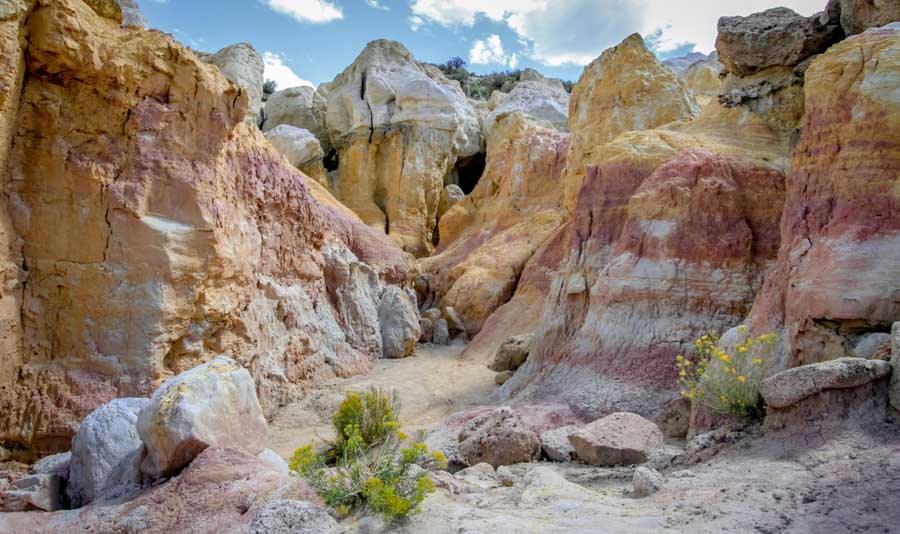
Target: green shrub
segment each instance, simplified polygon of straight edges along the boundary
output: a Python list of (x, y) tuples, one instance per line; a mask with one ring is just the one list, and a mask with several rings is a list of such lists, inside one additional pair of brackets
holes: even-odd
[(742, 326), (738, 329), (743, 338), (730, 353), (719, 348), (720, 337), (714, 331), (695, 341), (697, 352), (693, 359), (679, 354), (676, 359), (682, 388), (681, 395), (689, 400), (696, 401), (718, 414), (745, 417), (757, 414), (759, 407), (759, 387), (766, 374), (778, 336), (774, 334), (765, 334), (754, 339), (746, 335), (746, 328)]
[[(400, 410), (396, 394), (389, 395), (373, 388), (361, 396), (356, 393), (349, 393), (333, 417), (334, 426), (342, 425), (339, 435), (340, 451), (335, 447), (329, 455), (316, 455), (311, 444), (296, 450), (289, 464), (290, 469), (306, 479), (328, 506), (343, 515), (359, 509), (380, 514), (388, 521), (406, 516), (414, 511), (434, 487), (423, 468), (446, 467), (446, 459), (441, 452), (430, 453), (423, 443), (410, 440), (401, 432), (395, 415)], [(336, 459), (334, 467), (328, 467), (328, 457)]]

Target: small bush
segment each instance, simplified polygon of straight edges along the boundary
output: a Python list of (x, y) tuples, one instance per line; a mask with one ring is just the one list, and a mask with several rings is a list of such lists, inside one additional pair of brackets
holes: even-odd
[(724, 415), (743, 417), (757, 415), (759, 407), (759, 386), (766, 375), (767, 367), (778, 339), (777, 334), (765, 334), (754, 339), (746, 335), (746, 328), (742, 326), (738, 329), (744, 338), (735, 348), (732, 354), (719, 349), (719, 336), (714, 331), (695, 341), (697, 355), (692, 359), (679, 354), (676, 359), (682, 388), (681, 395), (689, 400), (696, 401), (715, 412)]
[[(328, 506), (344, 516), (357, 509), (379, 513), (388, 521), (404, 517), (413, 512), (434, 488), (424, 468), (446, 468), (447, 460), (441, 452), (430, 453), (423, 443), (410, 440), (401, 432), (395, 415), (400, 410), (396, 394), (389, 395), (374, 388), (362, 395), (350, 392), (333, 417), (334, 426), (343, 425), (339, 432), (339, 444), (327, 455), (317, 455), (309, 445), (296, 450), (289, 464), (290, 469), (306, 479)], [(335, 460), (334, 468), (328, 466), (328, 457)]]

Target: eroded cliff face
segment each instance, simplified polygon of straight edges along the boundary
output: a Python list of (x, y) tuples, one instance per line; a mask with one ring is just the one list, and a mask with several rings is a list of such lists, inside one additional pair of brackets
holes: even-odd
[(324, 88), (327, 98), (326, 121), (331, 140), (339, 155), (338, 177), (333, 189), (336, 197), (358, 214), (365, 223), (386, 232), (404, 249), (418, 256), (429, 255), (433, 249), (433, 233), (437, 220), (438, 206), (445, 179), (460, 158), (470, 157), (481, 151), (482, 141), (478, 117), (456, 82), (452, 82), (433, 66), (418, 62), (399, 42), (381, 40), (370, 43), (353, 64)]
[(780, 331), (784, 340), (776, 366), (783, 368), (837, 358), (849, 354), (851, 344), (861, 335), (872, 332), (889, 332), (891, 324), (900, 314), (900, 129), (900, 101), (895, 97), (900, 79), (900, 26), (895, 24), (879, 29), (872, 29), (837, 44), (813, 61), (806, 73), (804, 131), (792, 157), (777, 265), (771, 272), (748, 320), (754, 331)]
[(384, 285), (406, 281), (408, 258), (385, 236), (337, 206), (328, 193), (292, 167), (265, 142), (259, 130), (244, 123), (248, 94), (161, 32), (128, 30), (80, 0), (43, 0), (1, 17), (5, 63), (2, 119), (3, 145), (7, 227), (6, 233), (2, 370), (0, 385), (0, 443), (9, 452), (41, 454), (67, 449), (80, 420), (96, 406), (118, 396), (146, 396), (164, 379), (224, 352), (252, 371), (263, 406), (269, 413), (321, 378), (365, 371), (382, 351), (377, 310)]

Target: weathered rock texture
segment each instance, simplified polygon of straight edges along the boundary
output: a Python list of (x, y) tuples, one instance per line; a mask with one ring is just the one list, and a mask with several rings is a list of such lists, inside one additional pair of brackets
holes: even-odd
[(429, 254), (433, 250), (432, 238), (444, 178), (454, 167), (458, 158), (471, 156), (479, 152), (482, 144), (478, 118), (457, 83), (447, 79), (434, 67), (417, 61), (402, 44), (380, 39), (369, 44), (352, 65), (326, 86), (327, 96), (326, 122), (331, 140), (339, 154), (339, 176), (333, 190), (337, 197), (361, 217), (365, 223), (385, 231), (406, 250), (420, 256)]
[(568, 436), (579, 460), (592, 465), (607, 466), (629, 464), (638, 464), (646, 462), (654, 451), (662, 446), (663, 442), (662, 434), (654, 423), (632, 413), (615, 413), (582, 427)]
[(893, 22), (900, 21), (900, 0), (830, 0), (825, 12), (825, 16), (838, 19), (843, 30), (848, 36), (859, 34), (870, 28), (883, 26)]
[(717, 55), (714, 51), (709, 57), (697, 62), (693, 63), (682, 76), (685, 84), (692, 93), (695, 99), (700, 106), (705, 108), (709, 103), (716, 100), (722, 87), (722, 79), (721, 77), (724, 66), (717, 60)]
[(313, 134), (307, 130), (287, 125), (280, 125), (268, 131), (265, 135), (271, 144), (294, 166), (316, 181), (325, 188), (329, 187), (327, 173), (323, 164), (323, 160), (325, 155), (319, 142)]
[(822, 52), (844, 36), (840, 26), (833, 21), (818, 15), (803, 17), (789, 8), (779, 7), (745, 17), (723, 17), (719, 20), (716, 46), (719, 59), (729, 71), (738, 75), (748, 75), (772, 66), (795, 66), (808, 57)]
[(301, 87), (286, 88), (270, 95), (265, 105), (265, 121), (263, 125), (263, 131), (267, 132), (280, 125), (292, 126), (310, 131), (320, 142), (324, 151), (329, 153), (331, 146), (325, 119), (327, 102), (323, 95), (314, 88), (309, 86), (299, 86)]
[(521, 73), (519, 82), (485, 118), (482, 127), (486, 140), (490, 141), (492, 131), (497, 121), (504, 116), (517, 111), (527, 114), (544, 124), (562, 131), (568, 131), (568, 114), (570, 97), (560, 81), (556, 79), (549, 79), (532, 69), (526, 69)]
[(841, 42), (813, 61), (806, 73), (805, 98), (806, 115), (802, 136), (794, 152), (781, 227), (781, 245), (775, 267), (771, 271), (748, 319), (753, 333), (780, 332), (783, 341), (773, 363), (774, 371), (849, 355), (853, 340), (868, 332), (887, 332), (900, 313), (900, 198), (900, 102), (895, 97), (900, 69), (900, 27), (870, 30)]
[(840, 358), (831, 361), (800, 366), (777, 373), (765, 379), (761, 384), (760, 393), (767, 404), (775, 408), (783, 408), (796, 404), (806, 398), (826, 390), (855, 388), (888, 376), (891, 372), (891, 363), (880, 360), (868, 360), (856, 358)]
[(250, 124), (255, 125), (259, 123), (262, 100), (264, 77), (264, 64), (262, 59), (253, 47), (247, 43), (240, 43), (223, 48), (214, 54), (202, 55), (204, 60), (217, 66), (227, 78), (248, 94), (248, 106), (245, 120)]
[[(473, 335), (479, 332), (490, 315), (511, 298), (523, 269), (535, 252), (564, 220), (560, 179), (567, 147), (567, 134), (535, 125), (522, 113), (512, 113), (495, 125), (489, 147), (485, 172), (473, 191), (442, 216), (439, 223), (440, 242), (435, 256), (420, 260), (419, 267), (428, 281), (426, 305), (452, 306), (458, 313), (468, 334)], [(495, 332), (497, 346), (510, 335), (529, 331), (526, 324), (520, 332)], [(528, 324), (528, 312), (521, 319)]]
[(459, 451), (467, 465), (472, 466), (482, 463), (487, 463), (494, 467), (532, 461), (536, 459), (540, 452), (540, 442), (538, 437), (514, 411), (507, 407), (502, 407), (477, 416), (467, 423), (458, 435)]
[[(160, 32), (121, 29), (115, 20), (103, 18), (80, 0), (59, 0), (35, 7), (19, 2), (9, 16), (0, 17), (4, 47), (0, 123), (4, 209), (0, 210), (3, 276), (0, 313), (2, 361), (0, 368), (0, 446), (24, 456), (67, 450), (80, 420), (96, 407), (118, 396), (148, 396), (163, 380), (226, 352), (253, 374), (261, 403), (267, 413), (300, 395), (304, 387), (326, 377), (365, 371), (381, 353), (380, 327), (376, 310), (385, 284), (406, 280), (407, 259), (384, 235), (365, 226), (273, 151), (255, 128), (243, 124), (249, 97), (210, 66)], [(20, 29), (27, 19), (27, 49)]]

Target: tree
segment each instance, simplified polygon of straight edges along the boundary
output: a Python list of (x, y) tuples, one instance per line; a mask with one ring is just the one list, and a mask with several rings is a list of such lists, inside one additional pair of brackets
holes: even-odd
[(464, 67), (468, 64), (461, 58), (457, 56), (448, 60), (446, 64), (447, 68), (454, 71)]

